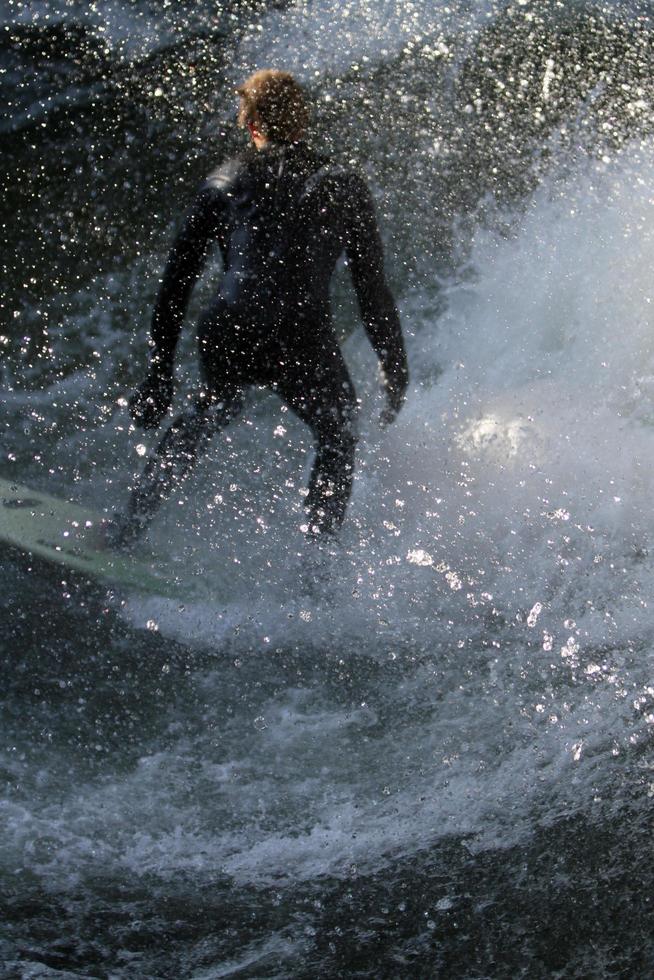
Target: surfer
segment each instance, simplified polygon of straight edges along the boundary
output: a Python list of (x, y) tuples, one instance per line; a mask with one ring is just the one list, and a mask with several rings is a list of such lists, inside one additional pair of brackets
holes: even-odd
[(211, 438), (240, 414), (247, 386), (263, 386), (276, 393), (311, 430), (317, 446), (306, 502), (309, 535), (334, 532), (342, 523), (352, 486), (356, 439), (357, 397), (330, 318), (329, 284), (338, 256), (346, 254), (366, 332), (379, 360), (387, 403), (380, 422), (391, 423), (403, 404), (408, 381), (407, 363), (398, 313), (384, 275), (383, 254), (371, 196), (361, 175), (335, 165), (307, 145), (304, 136), (309, 114), (304, 90), (288, 72), (262, 69), (240, 85), (238, 123), (249, 131), (251, 142), (246, 153), (219, 166), (205, 181), (174, 242), (152, 317), (148, 375), (129, 401), (132, 420), (145, 429), (157, 428), (170, 408), (174, 390), (173, 367), (175, 350), (188, 301), (212, 243), (219, 244), (225, 270), (213, 300), (199, 319), (198, 332), (201, 386), (190, 407), (171, 423), (135, 485), (126, 512), (114, 525), (116, 545), (133, 542), (148, 525), (158, 507), (188, 473)]

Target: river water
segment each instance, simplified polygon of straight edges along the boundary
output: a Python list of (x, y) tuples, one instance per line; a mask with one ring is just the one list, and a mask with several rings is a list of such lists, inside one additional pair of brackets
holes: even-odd
[[(131, 428), (123, 398), (143, 375), (148, 319), (175, 224), (205, 172), (243, 143), (235, 124), (234, 85), (257, 66), (295, 70), (315, 98), (313, 140), (367, 172), (377, 203), (392, 283), (402, 315), (413, 377), (406, 406), (394, 427), (380, 431), (376, 369), (342, 268), (334, 290), (335, 314), (362, 404), (361, 440), (349, 517), (336, 545), (314, 555), (299, 531), (311, 447), (307, 432), (270, 394), (254, 392), (247, 410), (158, 516), (147, 545), (188, 582), (188, 601), (115, 594), (3, 551), (0, 589), (3, 691), (0, 972), (8, 978), (429, 977), (641, 977), (654, 970), (652, 831), (654, 695), (652, 518), (654, 435), (654, 181), (652, 10), (646, 3), (307, 0), (293, 3), (149, 3), (142, 0), (3, 2), (2, 7), (3, 174), (2, 475), (99, 509), (119, 506), (152, 438)], [(177, 366), (180, 401), (196, 381), (193, 330), (187, 327)], [(192, 301), (191, 324), (220, 269), (212, 264)]]

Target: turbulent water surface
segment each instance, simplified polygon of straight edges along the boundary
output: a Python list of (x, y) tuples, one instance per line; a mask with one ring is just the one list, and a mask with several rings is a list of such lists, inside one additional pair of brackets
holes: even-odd
[[(654, 970), (652, 831), (654, 694), (652, 646), (654, 394), (654, 25), (649, 3), (304, 0), (295, 2), (151, 3), (144, 0), (10, 0), (2, 4), (3, 282), (0, 366), (2, 397), (0, 475), (108, 512), (119, 506), (152, 438), (132, 429), (123, 398), (144, 374), (147, 321), (174, 226), (205, 172), (243, 143), (235, 124), (234, 85), (257, 66), (295, 70), (314, 98), (313, 141), (365, 170), (375, 193), (392, 284), (401, 310), (413, 378), (406, 406), (394, 427), (381, 431), (375, 360), (359, 326), (345, 269), (339, 272), (333, 302), (363, 406), (354, 498), (339, 542), (318, 554), (301, 537), (302, 495), (312, 454), (308, 433), (272, 395), (254, 392), (242, 420), (214, 444), (192, 480), (161, 511), (148, 542), (188, 583), (187, 602), (113, 594), (3, 550), (0, 589), (3, 700), (0, 862), (2, 976), (35, 978), (402, 977), (641, 977)], [(192, 322), (221, 271), (210, 266), (193, 302), (178, 361), (179, 401), (196, 383)]]

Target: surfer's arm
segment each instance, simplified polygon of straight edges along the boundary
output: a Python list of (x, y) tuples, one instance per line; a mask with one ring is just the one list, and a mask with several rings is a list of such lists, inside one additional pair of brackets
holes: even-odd
[(191, 293), (205, 263), (210, 244), (215, 239), (222, 212), (221, 196), (213, 188), (205, 186), (200, 192), (186, 216), (169, 255), (152, 318), (150, 334), (150, 372), (172, 376), (174, 354)]
[(383, 248), (377, 224), (372, 198), (364, 180), (352, 174), (349, 195), (349, 218), (346, 245), (346, 252), (365, 330), (382, 368), (390, 408), (393, 416), (401, 408), (408, 383), (408, 368), (399, 315), (385, 276)]
[(173, 398), (173, 363), (176, 346), (191, 292), (202, 270), (211, 240), (216, 237), (222, 215), (220, 196), (213, 188), (204, 186), (190, 209), (176, 238), (167, 263), (153, 314), (150, 333), (150, 350), (148, 374), (131, 398), (129, 404), (131, 417), (136, 424), (147, 429), (157, 427), (168, 410)]

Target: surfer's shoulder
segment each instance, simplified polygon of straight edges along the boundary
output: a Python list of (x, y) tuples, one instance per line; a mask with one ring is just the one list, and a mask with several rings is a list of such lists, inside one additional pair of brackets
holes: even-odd
[(244, 155), (240, 155), (229, 159), (223, 162), (210, 172), (201, 186), (201, 191), (213, 191), (218, 193), (227, 194), (233, 191), (248, 166), (248, 162)]
[(305, 152), (305, 162), (309, 175), (304, 188), (311, 191), (320, 187), (335, 186), (346, 182), (350, 173), (350, 169), (338, 160), (333, 158), (325, 153), (320, 153), (308, 148)]
[(367, 182), (362, 172), (357, 168), (329, 158), (324, 158), (307, 183), (305, 192), (318, 191), (326, 195), (331, 199), (345, 204), (359, 199), (367, 194), (368, 190)]

